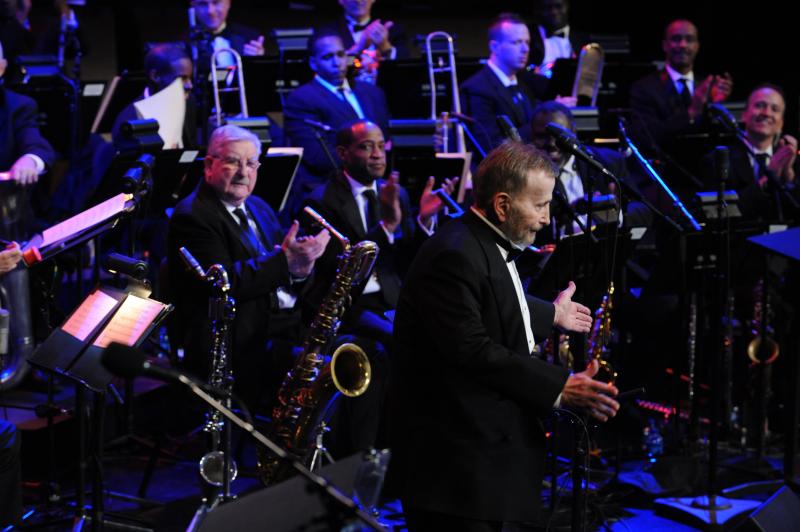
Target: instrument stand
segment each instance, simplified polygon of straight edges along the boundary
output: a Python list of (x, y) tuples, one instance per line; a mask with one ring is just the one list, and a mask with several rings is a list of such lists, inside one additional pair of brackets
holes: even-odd
[(324, 465), (325, 460), (327, 459), (328, 463), (332, 465), (335, 461), (327, 449), (324, 445), (324, 435), (331, 430), (323, 419), (318, 425), (316, 429), (315, 446), (309, 468), (309, 470), (313, 472), (321, 470)]
[(728, 301), (730, 273), (729, 255), (730, 231), (724, 200), (725, 183), (728, 177), (727, 170), (729, 165), (727, 148), (716, 148), (719, 177), (719, 185), (717, 199), (717, 216), (714, 235), (717, 241), (716, 262), (712, 272), (711, 286), (714, 291), (712, 308), (707, 321), (710, 325), (706, 335), (709, 340), (707, 350), (711, 357), (711, 373), (712, 377), (707, 492), (697, 497), (669, 498), (655, 499), (656, 513), (671, 514), (677, 520), (684, 518), (702, 523), (705, 528), (715, 528), (723, 526), (728, 520), (741, 513), (760, 507), (761, 501), (728, 499), (719, 495), (717, 483), (718, 445), (722, 396), (720, 389), (723, 385), (720, 373), (723, 356), (725, 336), (722, 326), (722, 318), (726, 311)]

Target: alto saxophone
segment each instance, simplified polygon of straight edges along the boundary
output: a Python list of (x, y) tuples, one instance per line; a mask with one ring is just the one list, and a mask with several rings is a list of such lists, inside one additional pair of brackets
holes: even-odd
[[(300, 355), (284, 380), (279, 391), (277, 404), (273, 410), (272, 434), (277, 443), (298, 460), (307, 462), (322, 421), (337, 392), (349, 397), (355, 397), (365, 393), (371, 378), (371, 366), (362, 348), (350, 343), (341, 345), (327, 362), (325, 354), (329, 352), (344, 313), (350, 304), (350, 293), (353, 287), (363, 282), (370, 274), (378, 254), (378, 245), (370, 241), (363, 241), (351, 247), (348, 239), (342, 235), (309, 206), (304, 211), (342, 243), (343, 252), (338, 258), (338, 267), (334, 280), (311, 325)], [(259, 476), (266, 486), (286, 478), (288, 471), (277, 457), (259, 448)]]
[(613, 384), (617, 378), (617, 374), (608, 360), (608, 355), (609, 351), (608, 346), (611, 336), (611, 313), (613, 309), (613, 304), (614, 284), (611, 282), (607, 291), (602, 298), (601, 303), (595, 314), (595, 318), (592, 329), (589, 336), (589, 351), (591, 358), (598, 361), (600, 367), (595, 379)]
[[(212, 264), (205, 273), (197, 261), (185, 247), (180, 247), (180, 253), (189, 268), (193, 270), (197, 277), (211, 286), (212, 295), (209, 301), (209, 317), (211, 329), (211, 369), (209, 379), (209, 385), (223, 392), (224, 401), (230, 409), (231, 396), (234, 382), (229, 355), (230, 326), (235, 316), (235, 301), (230, 295), (231, 287), (227, 272), (221, 264)], [(209, 437), (209, 451), (199, 461), (199, 472), (204, 481), (213, 486), (222, 487), (222, 499), (230, 499), (230, 484), (236, 477), (239, 469), (231, 457), (231, 439), (230, 426), (219, 411), (212, 408), (206, 414), (206, 420), (203, 430)]]

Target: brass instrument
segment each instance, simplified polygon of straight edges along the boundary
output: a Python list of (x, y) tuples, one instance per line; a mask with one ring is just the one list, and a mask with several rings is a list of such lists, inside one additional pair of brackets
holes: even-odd
[[(216, 49), (211, 58), (211, 74), (214, 96), (216, 127), (223, 126), (223, 116), (220, 93), (238, 92), (240, 111), (236, 116), (240, 118), (249, 118), (246, 96), (242, 62), (240, 54), (233, 49), (229, 48)], [(224, 53), (228, 53), (232, 55), (234, 59), (235, 65), (226, 69), (228, 73), (225, 77), (232, 75), (234, 70), (237, 77), (237, 87), (231, 86), (220, 88), (217, 69), (217, 59), (219, 55)]]
[[(234, 383), (229, 354), (230, 326), (235, 316), (235, 301), (230, 295), (231, 287), (227, 272), (221, 264), (212, 264), (205, 273), (186, 247), (181, 247), (180, 251), (182, 258), (199, 279), (209, 284), (212, 288), (212, 295), (209, 302), (209, 316), (212, 337), (211, 348), (211, 369), (208, 384), (225, 393), (225, 405), (230, 408), (232, 389)], [(199, 461), (199, 472), (204, 481), (213, 486), (222, 488), (222, 499), (230, 498), (230, 483), (236, 478), (238, 471), (237, 464), (231, 459), (230, 426), (217, 409), (210, 409), (206, 415), (206, 420), (203, 430), (209, 437), (209, 451)]]
[[(312, 323), (301, 353), (294, 366), (287, 374), (278, 393), (278, 401), (273, 411), (272, 436), (286, 451), (305, 463), (309, 461), (320, 426), (338, 392), (348, 397), (357, 397), (365, 392), (371, 380), (371, 367), (365, 352), (355, 344), (347, 343), (337, 348), (328, 363), (324, 354), (329, 352), (344, 313), (350, 304), (350, 293), (353, 287), (363, 282), (370, 275), (379, 251), (376, 243), (364, 240), (354, 246), (313, 209), (306, 207), (305, 211), (342, 243), (342, 249), (335, 278)], [(263, 483), (268, 485), (282, 480), (288, 472), (277, 457), (267, 454), (259, 447), (259, 474)]]
[[(754, 290), (755, 298), (753, 319), (750, 324), (753, 337), (747, 347), (747, 355), (753, 364), (770, 364), (776, 360), (780, 353), (780, 348), (778, 344), (771, 336), (771, 329), (768, 325), (771, 309), (770, 297), (767, 292), (763, 278), (758, 281)], [(763, 361), (759, 355), (762, 349), (769, 355)], [(763, 341), (764, 347), (761, 346)]]
[(613, 368), (608, 360), (608, 355), (609, 351), (608, 346), (611, 336), (611, 325), (613, 305), (614, 284), (611, 282), (607, 291), (602, 298), (601, 303), (594, 316), (594, 322), (589, 337), (589, 351), (591, 358), (598, 361), (600, 367), (598, 373), (594, 378), (598, 380), (613, 384), (617, 377), (617, 373)]
[(577, 99), (579, 105), (586, 105), (595, 107), (602, 77), (602, 73), (604, 64), (604, 50), (598, 43), (590, 43), (582, 47), (578, 57), (578, 63), (571, 96)]
[[(454, 122), (456, 137), (456, 147), (457, 153), (465, 153), (465, 140), (463, 126), (456, 120), (450, 117), (450, 113), (461, 114), (461, 109), (459, 87), (456, 70), (455, 53), (453, 38), (447, 32), (438, 31), (427, 34), (426, 41), (427, 62), (431, 95), (431, 110), (430, 119), (437, 122), (437, 126), (441, 125), (443, 150), (447, 153), (448, 145), (448, 130), (450, 121)], [(449, 73), (451, 89), (451, 112), (442, 112), (440, 116), (437, 112), (437, 98), (438, 88), (435, 75), (439, 73)], [(437, 56), (438, 62), (434, 66), (433, 49), (432, 43), (438, 40), (445, 40), (448, 61), (445, 65), (442, 55)]]

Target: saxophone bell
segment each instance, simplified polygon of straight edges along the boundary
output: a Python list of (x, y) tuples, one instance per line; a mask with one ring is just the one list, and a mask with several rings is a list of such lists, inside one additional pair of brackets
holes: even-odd
[[(201, 459), (199, 463), (199, 472), (204, 481), (213, 486), (222, 487), (225, 481), (223, 473), (224, 471), (225, 453), (222, 451), (212, 451), (205, 454)], [(238, 475), (238, 468), (236, 462), (231, 459), (229, 465), (229, 476), (228, 478), (230, 482), (234, 481)]]
[[(357, 397), (363, 394), (367, 389), (371, 380), (371, 366), (366, 354), (361, 347), (352, 343), (344, 343), (335, 350), (327, 369), (330, 373), (330, 377), (337, 390), (347, 397)], [(320, 377), (325, 378), (324, 373)]]

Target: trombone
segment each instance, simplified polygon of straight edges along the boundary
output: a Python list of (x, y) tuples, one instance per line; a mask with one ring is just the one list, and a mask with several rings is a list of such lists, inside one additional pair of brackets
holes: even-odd
[[(444, 31), (436, 31), (427, 35), (425, 42), (426, 46), (429, 80), (431, 91), (431, 120), (437, 121), (441, 120), (442, 132), (443, 151), (448, 152), (448, 125), (451, 113), (457, 116), (461, 114), (461, 108), (458, 82), (457, 78), (453, 37)], [(436, 76), (440, 73), (449, 73), (451, 88), (451, 111), (441, 113), (441, 117), (437, 116), (437, 92)], [(465, 153), (465, 143), (463, 125), (457, 120), (454, 124), (456, 135), (456, 148), (458, 153)], [(434, 64), (432, 43), (436, 41), (445, 41), (447, 45), (447, 51), (448, 63), (444, 63), (443, 55), (437, 55), (437, 64)]]
[[(223, 125), (223, 117), (220, 94), (224, 92), (238, 92), (240, 111), (238, 117), (245, 118), (249, 118), (246, 96), (242, 62), (240, 54), (236, 50), (229, 48), (222, 48), (214, 51), (211, 57), (211, 70), (214, 98), (216, 121), (216, 127)], [(237, 87), (228, 86), (220, 88), (219, 83), (217, 69), (217, 57), (225, 52), (232, 55), (234, 59), (234, 67), (225, 67), (228, 71), (226, 79), (231, 75), (231, 70), (235, 69), (237, 77)]]

